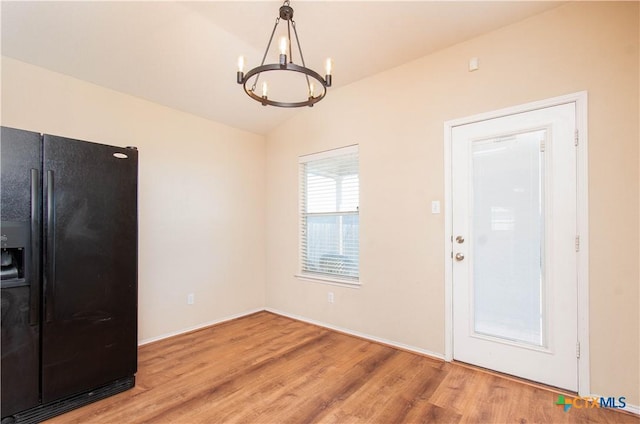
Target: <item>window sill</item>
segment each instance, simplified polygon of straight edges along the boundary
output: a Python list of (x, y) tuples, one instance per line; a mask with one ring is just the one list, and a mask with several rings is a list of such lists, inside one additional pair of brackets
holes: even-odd
[(349, 280), (337, 278), (320, 276), (308, 274), (295, 274), (294, 276), (300, 280), (330, 285), (345, 287), (354, 289), (358, 289), (362, 286), (360, 281)]

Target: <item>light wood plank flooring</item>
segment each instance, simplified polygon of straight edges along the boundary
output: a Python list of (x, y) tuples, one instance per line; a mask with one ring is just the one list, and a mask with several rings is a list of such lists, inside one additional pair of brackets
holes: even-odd
[(598, 409), (572, 409), (566, 412), (554, 404), (558, 396), (556, 392), (479, 370), (422, 356), (266, 312), (252, 315), (143, 346), (139, 349), (139, 369), (136, 388), (52, 419), (49, 423), (381, 423), (636, 423), (640, 423), (640, 417), (612, 410)]

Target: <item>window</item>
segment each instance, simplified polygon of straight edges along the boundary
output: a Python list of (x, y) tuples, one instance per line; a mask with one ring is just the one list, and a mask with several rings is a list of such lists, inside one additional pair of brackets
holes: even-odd
[(300, 157), (300, 207), (301, 211), (300, 246), (301, 269), (302, 275), (333, 280), (337, 279), (352, 283), (358, 283), (359, 275), (359, 172), (358, 145)]

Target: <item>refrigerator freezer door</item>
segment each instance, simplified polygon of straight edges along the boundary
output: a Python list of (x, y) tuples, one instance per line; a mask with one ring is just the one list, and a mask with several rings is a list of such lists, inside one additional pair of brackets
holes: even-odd
[(44, 294), (42, 398), (44, 403), (107, 384), (115, 380), (135, 374), (137, 366), (137, 150), (91, 143), (44, 135), (44, 227), (45, 239)]
[(1, 364), (0, 377), (1, 383), (0, 409), (3, 417), (39, 404), (39, 313), (40, 303), (39, 256), (40, 222), (41, 214), (39, 196), (41, 157), (41, 134), (2, 127), (0, 137), (1, 176), (0, 183), (0, 209), (2, 241), (2, 263), (3, 271), (0, 282), (1, 318)]

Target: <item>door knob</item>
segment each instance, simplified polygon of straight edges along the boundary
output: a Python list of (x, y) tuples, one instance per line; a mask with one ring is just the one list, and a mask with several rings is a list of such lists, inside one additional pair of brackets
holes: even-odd
[(456, 242), (460, 244), (464, 243), (464, 238), (461, 236), (457, 236), (456, 238)]
[(461, 253), (456, 253), (455, 258), (458, 261), (462, 261), (464, 259), (464, 255)]

